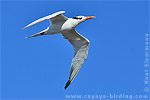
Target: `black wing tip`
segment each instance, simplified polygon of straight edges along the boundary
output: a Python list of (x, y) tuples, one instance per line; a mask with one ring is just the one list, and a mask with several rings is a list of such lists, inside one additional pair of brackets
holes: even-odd
[(71, 81), (69, 79), (68, 82), (67, 82), (65, 87), (63, 88), (66, 89), (71, 83)]

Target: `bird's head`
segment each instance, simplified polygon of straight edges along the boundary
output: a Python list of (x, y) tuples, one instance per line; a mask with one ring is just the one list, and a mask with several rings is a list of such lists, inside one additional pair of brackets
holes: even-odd
[(77, 16), (72, 18), (71, 18), (75, 26), (75, 27), (79, 25), (81, 23), (89, 19), (95, 18), (97, 17), (91, 16), (87, 16), (89, 17), (83, 16)]

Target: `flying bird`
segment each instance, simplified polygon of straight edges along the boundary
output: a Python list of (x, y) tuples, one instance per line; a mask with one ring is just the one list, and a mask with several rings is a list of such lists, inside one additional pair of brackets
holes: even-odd
[(87, 57), (89, 48), (89, 40), (78, 33), (75, 29), (79, 24), (89, 19), (96, 18), (93, 16), (87, 16), (89, 17), (81, 16), (77, 16), (72, 18), (68, 18), (63, 15), (64, 12), (65, 14), (65, 11), (60, 11), (55, 13), (39, 19), (31, 23), (23, 28), (24, 29), (28, 27), (38, 23), (47, 19), (49, 19), (51, 24), (48, 28), (38, 33), (28, 37), (27, 38), (38, 36), (45, 35), (59, 34), (58, 33), (62, 34), (62, 36), (70, 42), (74, 49), (74, 58), (73, 56), (70, 72), (69, 79), (64, 88), (66, 89), (72, 82), (76, 76), (80, 69), (83, 63)]

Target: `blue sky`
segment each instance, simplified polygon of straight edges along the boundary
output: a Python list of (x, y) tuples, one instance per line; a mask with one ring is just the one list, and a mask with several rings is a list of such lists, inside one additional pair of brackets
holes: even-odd
[[(111, 93), (140, 94), (145, 94), (144, 89), (144, 77), (145, 79), (144, 68), (145, 38), (145, 34), (149, 32), (149, 19), (148, 10), (149, 8), (148, 1), (19, 1), (2, 1), (1, 4), (1, 60), (1, 85), (2, 99), (65, 99), (65, 95), (72, 94), (79, 94), (83, 95), (88, 94), (107, 94)], [(73, 49), (69, 42), (63, 38), (60, 34), (38, 37), (26, 39), (26, 37), (36, 33), (46, 28), (49, 24), (48, 20), (45, 21), (30, 27), (24, 30), (19, 30), (31, 22), (37, 19), (62, 10), (66, 11), (65, 16), (72, 17), (80, 15), (89, 16), (96, 16), (96, 19), (92, 19), (82, 23), (76, 28), (78, 32), (90, 40), (90, 45), (89, 54), (77, 76), (71, 85), (65, 91), (64, 88), (69, 76), (71, 62), (73, 55)]]

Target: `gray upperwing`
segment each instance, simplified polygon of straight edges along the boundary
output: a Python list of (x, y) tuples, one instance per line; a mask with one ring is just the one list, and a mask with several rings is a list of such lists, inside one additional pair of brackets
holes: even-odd
[(79, 71), (82, 65), (87, 57), (89, 48), (89, 40), (79, 34), (73, 29), (69, 31), (67, 31), (63, 33), (62, 34), (64, 38), (68, 39), (68, 40), (72, 45), (74, 48), (74, 58), (73, 56), (70, 72), (69, 79), (65, 87), (65, 89), (67, 88), (74, 79)]
[(50, 23), (52, 24), (59, 23), (63, 21), (63, 22), (67, 20), (67, 19), (69, 19), (62, 14), (66, 12), (62, 11), (61, 12), (57, 14), (53, 17), (50, 18)]
[(62, 15), (62, 14), (66, 12), (64, 11), (60, 11), (58, 12), (57, 12), (53, 14), (46, 16), (34, 21), (23, 28), (21, 29), (24, 29), (28, 27), (43, 21), (49, 19), (50, 19), (51, 24), (52, 24), (63, 21), (67, 20), (68, 18)]

